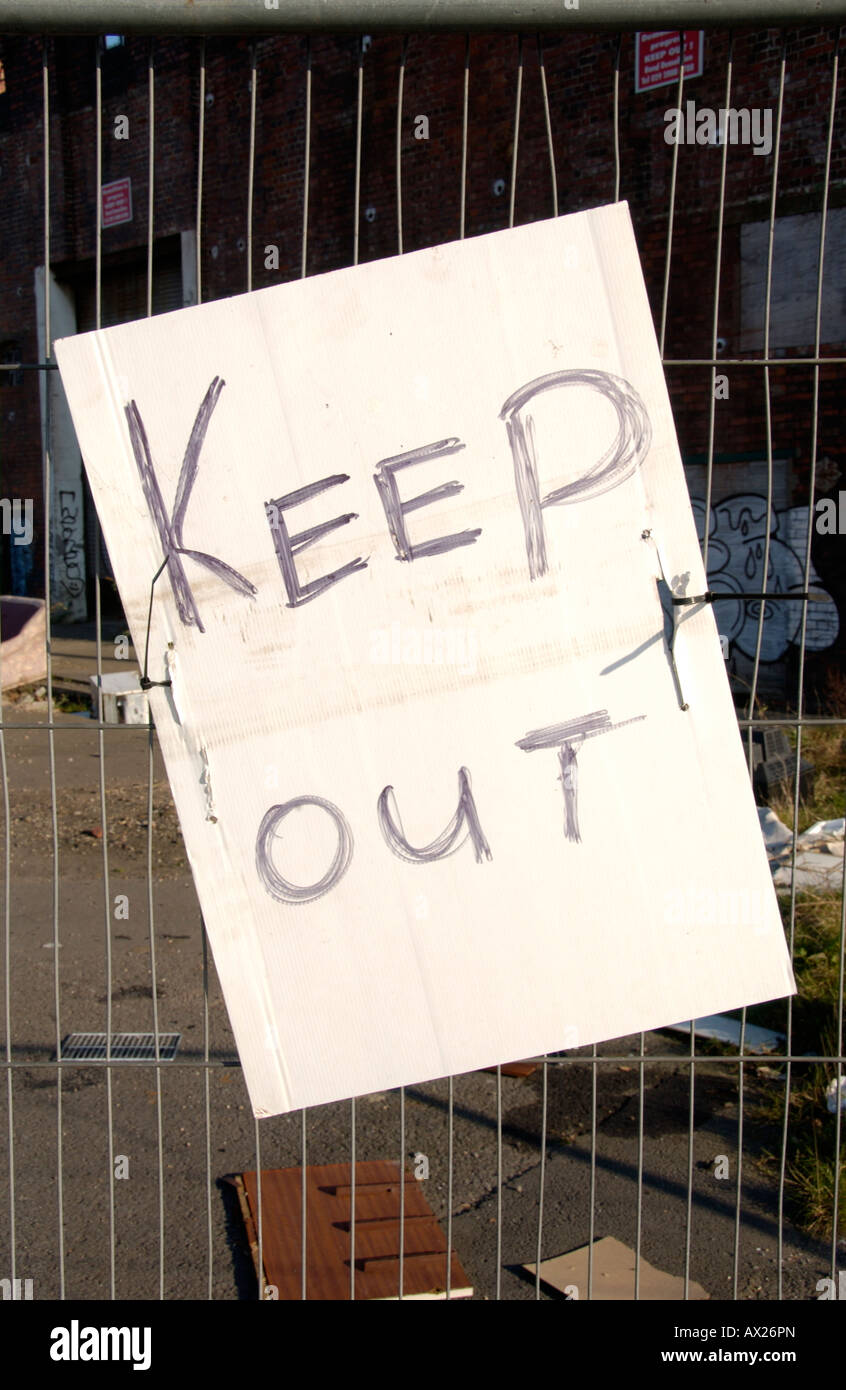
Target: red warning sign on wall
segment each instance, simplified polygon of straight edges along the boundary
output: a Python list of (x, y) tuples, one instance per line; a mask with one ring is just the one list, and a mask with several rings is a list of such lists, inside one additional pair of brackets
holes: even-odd
[(126, 177), (102, 186), (102, 224), (104, 228), (132, 221), (132, 202), (131, 181), (130, 177)]
[[(679, 30), (638, 32), (636, 38), (635, 91), (640, 92), (677, 82), (679, 74)], [(704, 54), (704, 31), (685, 31), (685, 48), (684, 55), (685, 79), (702, 75)]]

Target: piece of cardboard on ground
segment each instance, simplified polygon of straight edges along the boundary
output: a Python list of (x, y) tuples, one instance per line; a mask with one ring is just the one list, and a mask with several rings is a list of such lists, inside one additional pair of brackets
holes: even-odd
[[(594, 1242), (591, 1293), (592, 1300), (635, 1300), (636, 1252), (615, 1238), (608, 1236)], [(541, 1282), (571, 1298), (588, 1299), (589, 1245), (571, 1252), (542, 1261), (540, 1267)], [(684, 1300), (684, 1279), (658, 1270), (641, 1256), (638, 1295), (639, 1300)], [(698, 1282), (689, 1280), (687, 1297), (691, 1300), (708, 1300), (710, 1296)], [(536, 1264), (526, 1264), (522, 1267), (535, 1277), (537, 1268)]]
[[(400, 1211), (404, 1211), (403, 1235), (402, 1298), (446, 1299), (448, 1242), (425, 1197), (421, 1184), (408, 1172), (402, 1187), (399, 1165), (388, 1161), (368, 1161), (355, 1164), (355, 1300), (398, 1299), (400, 1286)], [(306, 1167), (307, 1297), (311, 1300), (350, 1300), (352, 1169), (349, 1163)], [(262, 1250), (266, 1283), (274, 1289), (279, 1300), (299, 1300), (302, 1296), (302, 1168), (261, 1170)], [(246, 1172), (234, 1178), (258, 1276), (258, 1192), (255, 1172)], [(468, 1298), (473, 1291), (454, 1251), (449, 1262), (450, 1298)]]
[(629, 211), (617, 204), (326, 274), (57, 342), (55, 349), (136, 652), (144, 652), (154, 575), (148, 673), (149, 699), (255, 1114), (268, 1115), (586, 1045), (790, 993), (794, 985), (711, 605), (681, 607), (671, 665), (660, 583), (699, 595), (708, 589)]

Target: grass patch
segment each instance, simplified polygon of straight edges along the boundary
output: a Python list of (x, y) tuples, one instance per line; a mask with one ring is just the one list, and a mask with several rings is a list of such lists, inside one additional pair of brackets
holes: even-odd
[[(839, 892), (797, 891), (795, 898), (793, 951), (797, 993), (792, 1000), (775, 1000), (747, 1010), (748, 1020), (786, 1034), (789, 1021), (791, 1054), (837, 1055), (842, 949), (842, 899)], [(826, 1090), (837, 1074), (836, 1065), (811, 1061), (791, 1066), (785, 1170), (785, 1203), (792, 1220), (809, 1234), (826, 1240), (831, 1239), (836, 1177), (839, 1163), (838, 1231), (846, 1234), (846, 1116), (841, 1116), (841, 1153), (837, 1153), (837, 1116), (826, 1109)], [(802, 730), (800, 756), (813, 765), (813, 788), (810, 796), (799, 798), (795, 827), (800, 834), (818, 821), (839, 819), (846, 811), (846, 736), (841, 729), (809, 726)], [(750, 1107), (750, 1115), (765, 1124), (783, 1128), (786, 1102), (784, 1085), (770, 1082)], [(792, 789), (786, 788), (768, 803), (784, 825), (793, 831), (796, 806)], [(846, 685), (841, 679), (831, 684), (824, 712), (839, 717), (846, 715)], [(791, 894), (780, 892), (778, 901), (787, 938), (790, 934)], [(762, 1156), (765, 1166), (776, 1175), (781, 1171), (781, 1144), (776, 1153), (771, 1149)], [(786, 730), (794, 751), (798, 741), (796, 729)]]
[[(840, 894), (807, 890), (796, 893), (794, 928), (794, 970), (798, 993), (791, 1000), (781, 999), (754, 1006), (747, 1010), (748, 1021), (786, 1034), (789, 1016), (791, 1024), (791, 1045), (793, 1053), (818, 1054), (835, 1050), (837, 1012), (839, 993), (842, 906)], [(790, 893), (780, 893), (778, 899), (786, 935), (789, 939), (790, 909)]]
[(72, 713), (83, 712), (90, 715), (92, 711), (92, 703), (90, 699), (82, 695), (78, 695), (61, 692), (54, 692), (53, 699), (54, 710), (63, 713)]
[[(748, 1009), (748, 1020), (786, 1033), (789, 1017), (791, 1026), (790, 1047), (793, 1054), (836, 1054), (840, 977), (842, 907), (840, 894), (805, 891), (796, 894), (794, 926), (794, 969), (798, 994), (790, 1000), (773, 1001)], [(813, 1236), (831, 1239), (837, 1160), (837, 1116), (826, 1109), (826, 1090), (837, 1074), (836, 1065), (821, 1063), (793, 1063), (791, 1070), (785, 1174), (785, 1195), (788, 1212), (796, 1224)], [(775, 1082), (749, 1110), (755, 1119), (780, 1127), (784, 1124), (785, 1090)], [(846, 1122), (842, 1117), (838, 1219), (838, 1231), (846, 1233), (846, 1163), (842, 1146), (846, 1139)], [(762, 1156), (766, 1167), (775, 1174), (781, 1171), (781, 1153), (770, 1150)], [(781, 894), (778, 899), (787, 935), (790, 921), (790, 894)]]
[[(47, 703), (47, 690), (44, 682), (22, 686), (3, 693), (3, 703), (24, 709), (33, 702), (42, 706)], [(53, 708), (55, 712), (64, 713), (91, 712), (91, 698), (84, 694), (53, 689)]]
[[(814, 766), (812, 795), (799, 800), (798, 830), (800, 834), (817, 821), (836, 819), (846, 814), (846, 730), (830, 727), (807, 726), (802, 729), (800, 757)], [(846, 719), (846, 677), (832, 670), (828, 675), (823, 693), (820, 712), (825, 716)], [(787, 827), (794, 830), (794, 794), (792, 788), (786, 788), (770, 798), (769, 805)], [(784, 730), (793, 749), (797, 748), (798, 736), (796, 728), (788, 728)], [(759, 704), (758, 714), (767, 717), (766, 706)]]
[[(836, 1067), (822, 1065), (807, 1069), (809, 1074), (791, 1097), (786, 1186), (797, 1223), (811, 1234), (829, 1240), (832, 1233), (832, 1216), (834, 1209), (836, 1162), (836, 1116), (826, 1110), (825, 1095), (827, 1086), (836, 1073)], [(841, 1234), (846, 1228), (846, 1166), (841, 1155), (838, 1200), (838, 1228)]]
[[(846, 808), (846, 736), (841, 730), (822, 727), (809, 727), (802, 730), (801, 757), (814, 766), (813, 791), (810, 798), (800, 798), (798, 827), (800, 834), (817, 821), (830, 820), (842, 817)], [(794, 829), (794, 793), (786, 788), (778, 794), (770, 798), (769, 806), (789, 829)], [(794, 750), (797, 743), (796, 730), (789, 730), (787, 735)]]
[[(785, 1168), (785, 1204), (787, 1213), (795, 1224), (813, 1236), (826, 1240), (831, 1240), (837, 1163), (837, 1117), (826, 1109), (826, 1090), (836, 1075), (836, 1066), (827, 1063), (802, 1064), (794, 1063), (792, 1067)], [(750, 1115), (757, 1120), (781, 1128), (784, 1122), (784, 1089), (776, 1080), (769, 1095), (750, 1107)], [(841, 1122), (841, 1145), (838, 1202), (838, 1232), (846, 1231), (846, 1167), (842, 1147), (846, 1134), (846, 1126)], [(776, 1151), (771, 1147), (761, 1155), (762, 1165), (775, 1176), (781, 1171), (781, 1144)], [(833, 1037), (829, 1042), (829, 1050), (836, 1050)]]

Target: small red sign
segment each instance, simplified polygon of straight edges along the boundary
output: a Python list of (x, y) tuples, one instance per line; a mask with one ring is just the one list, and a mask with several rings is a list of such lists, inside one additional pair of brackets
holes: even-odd
[(132, 221), (132, 203), (131, 180), (128, 176), (121, 179), (102, 186), (102, 224), (104, 228)]
[[(679, 30), (651, 32), (637, 32), (636, 39), (635, 92), (641, 92), (679, 81)], [(704, 52), (704, 31), (685, 31), (684, 72), (685, 80), (702, 75), (703, 70)]]

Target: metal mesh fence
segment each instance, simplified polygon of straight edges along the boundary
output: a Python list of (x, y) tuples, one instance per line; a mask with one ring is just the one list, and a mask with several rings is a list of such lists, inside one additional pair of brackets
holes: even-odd
[[(590, 1247), (582, 1298), (595, 1297), (594, 1239), (619, 1236), (635, 1253), (634, 1297), (640, 1297), (646, 1261), (678, 1276), (686, 1299), (702, 1284), (716, 1298), (813, 1298), (826, 1277), (836, 1280), (840, 1241), (842, 1111), (813, 1113), (804, 1097), (812, 1071), (818, 1089), (842, 1080), (845, 922), (843, 877), (828, 904), (835, 946), (818, 950), (832, 1000), (818, 1047), (795, 1043), (795, 1000), (785, 1004), (782, 1041), (764, 1058), (750, 1046), (744, 1009), (735, 1046), (715, 1046), (698, 1035), (649, 1034), (539, 1059), (531, 1077), (483, 1073), (260, 1122), (252, 1119), (185, 863), (160, 853), (159, 836), (179, 840), (152, 730), (108, 723), (99, 680), (96, 719), (83, 721), (56, 701), (56, 669), (67, 628), (51, 625), (51, 567), (44, 561), (47, 637), (46, 712), (37, 718), (7, 707), (0, 730), (4, 833), (4, 1039), (6, 1166), (4, 1265), (11, 1281), (32, 1278), (39, 1297), (265, 1297), (264, 1277), (254, 1281), (239, 1214), (223, 1176), (254, 1168), (258, 1175), (255, 1264), (264, 1270), (261, 1172), (269, 1167), (302, 1166), (301, 1291), (307, 1297), (305, 1168), (310, 1163), (351, 1162), (379, 1157), (420, 1168), (431, 1204), (481, 1297), (544, 1297), (539, 1262), (581, 1244)], [(772, 393), (776, 373), (807, 373), (810, 408), (808, 508), (814, 514), (821, 384), (840, 373), (845, 358), (828, 349), (822, 329), (833, 153), (843, 144), (838, 33), (831, 31), (817, 89), (824, 158), (813, 171), (819, 221), (813, 351), (792, 355), (771, 346), (771, 304), (785, 88), (803, 31), (784, 31), (775, 93), (762, 351), (726, 358), (718, 341), (729, 144), (723, 142), (713, 219), (714, 286), (710, 337), (673, 356), (672, 268), (686, 252), (674, 237), (680, 145), (669, 146), (663, 282), (655, 323), (667, 373), (697, 372), (710, 381), (705, 515), (712, 500), (718, 373), (754, 373), (763, 389), (767, 515), (772, 516), (780, 463)], [(799, 765), (813, 737), (836, 737), (845, 712), (806, 711), (805, 664), (809, 604), (803, 602), (797, 659), (781, 714), (760, 709), (759, 684), (768, 607), (760, 603), (742, 724), (751, 768), (756, 730), (787, 729), (793, 734), (793, 825), (801, 824)], [(511, 41), (513, 111), (507, 225), (516, 225), (520, 183), (521, 125), (529, 48), (548, 142), (551, 213), (559, 215), (560, 141), (543, 47), (515, 33)], [(232, 172), (232, 201), (244, 223), (246, 290), (254, 288), (256, 173), (261, 157), (262, 50), (249, 51), (248, 159)], [(208, 106), (206, 42), (196, 38), (195, 302), (204, 298)], [(39, 118), (43, 135), (43, 266), (52, 267), (51, 231), (62, 212), (51, 176), (56, 75), (51, 37), (44, 39)], [(301, 275), (310, 272), (314, 53), (304, 39), (299, 120), (303, 141), (298, 239)], [(409, 249), (402, 137), (406, 73), (432, 40), (419, 33), (396, 49), (395, 250)], [(359, 40), (352, 112), (350, 261), (360, 262), (366, 42)], [(149, 181), (145, 309), (153, 313), (156, 150), (168, 134), (158, 126), (156, 44), (148, 60)], [(103, 316), (103, 48), (94, 70), (96, 177), (95, 323)], [(466, 233), (473, 51), (468, 35), (459, 96), (457, 234)], [(621, 151), (621, 43), (616, 44), (602, 135), (614, 157), (609, 202), (626, 190)], [(807, 959), (794, 841), (784, 916), (791, 952)], [(103, 616), (107, 579), (96, 574), (92, 655), (102, 679), (115, 626)], [(152, 6), (126, 6), (133, 17), (91, 5), (86, 21), (149, 29), (162, 19)], [(50, 392), (46, 392), (43, 532), (55, 531)], [(52, 371), (51, 295), (43, 295), (45, 362), (23, 365), (32, 392)], [(679, 7), (652, 4), (625, 20), (646, 27), (677, 20)], [(769, 3), (746, 16), (761, 24), (796, 20), (796, 8)], [(69, 1034), (94, 1032), (98, 1058), (70, 1051)], [(47, 819), (28, 828), (35, 766)], [(815, 1225), (799, 1213), (798, 1194), (816, 1182)], [(813, 590), (810, 522), (804, 546), (803, 591)], [(120, 817), (125, 787), (132, 786), (144, 815)], [(730, 42), (724, 75), (726, 108), (732, 106), (733, 48)], [(41, 5), (43, 27), (59, 31), (58, 11)], [(123, 1051), (133, 1030), (144, 1035), (141, 1056)], [(348, 1281), (355, 1296), (355, 1200)], [(0, 27), (17, 28), (15, 7), (0, 6)], [(682, 110), (686, 83), (682, 67), (671, 102)], [(764, 528), (762, 573), (770, 574), (770, 528)], [(595, 27), (622, 22), (609, 4)], [(403, 1253), (397, 1267), (397, 1296), (404, 1296)], [(822, 1125), (830, 1127), (831, 1155), (823, 1154)], [(488, 5), (490, 28), (508, 18)], [(76, 811), (91, 825), (69, 829)], [(535, 25), (552, 22), (540, 6)]]

